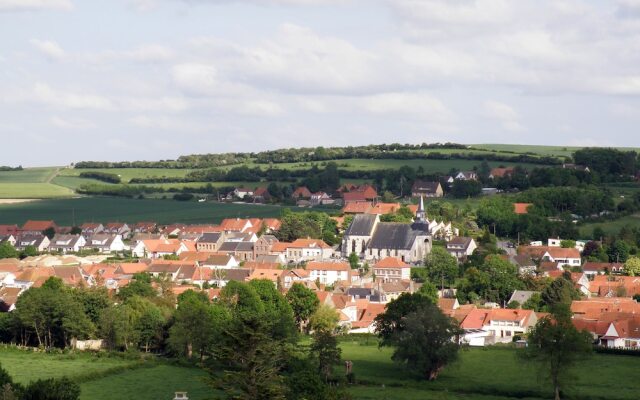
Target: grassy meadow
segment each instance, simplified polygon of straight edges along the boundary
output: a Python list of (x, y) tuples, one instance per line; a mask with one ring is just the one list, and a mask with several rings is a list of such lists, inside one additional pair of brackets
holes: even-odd
[[(552, 397), (551, 387), (541, 376), (537, 367), (519, 359), (515, 349), (503, 347), (461, 350), (459, 361), (445, 369), (436, 381), (430, 382), (422, 380), (391, 361), (391, 348), (378, 349), (375, 339), (370, 339), (367, 345), (356, 339), (341, 341), (342, 359), (352, 361), (357, 383), (347, 389), (355, 400), (409, 400), (413, 399), (440, 400), (476, 399), (481, 400), (547, 399)], [(79, 382), (81, 386), (81, 400), (131, 399), (142, 400), (171, 399), (174, 391), (187, 391), (191, 400), (220, 399), (224, 397), (208, 386), (207, 373), (200, 369), (179, 366), (153, 361), (135, 361), (84, 354), (55, 355), (0, 348), (0, 359), (3, 366), (17, 382), (24, 384), (36, 379), (66, 376)], [(639, 357), (595, 354), (573, 370), (574, 380), (572, 385), (566, 389), (564, 398), (578, 400), (635, 400), (640, 389), (640, 380), (636, 379), (640, 364)], [(336, 367), (336, 373), (343, 373), (343, 367)]]
[[(367, 345), (355, 341), (341, 343), (343, 359), (353, 361), (353, 371), (360, 384), (350, 390), (356, 399), (515, 399), (545, 399), (552, 398), (552, 389), (548, 382), (542, 379), (536, 366), (518, 359), (515, 349), (497, 347), (462, 350), (459, 361), (444, 370), (440, 377), (434, 382), (427, 382), (419, 379), (391, 361), (391, 349), (385, 348), (379, 349), (373, 340)], [(591, 358), (577, 366), (574, 372), (575, 378), (574, 384), (566, 390), (567, 398), (586, 400), (626, 400), (637, 399), (640, 388), (640, 380), (635, 378), (640, 367), (640, 358), (629, 356), (618, 356), (594, 354)]]
[(101, 197), (84, 197), (71, 199), (54, 199), (12, 204), (0, 204), (0, 221), (5, 224), (23, 224), (27, 219), (44, 220), (54, 220), (61, 225), (73, 225), (75, 216), (75, 223), (92, 222), (124, 221), (131, 223), (142, 221), (155, 221), (159, 223), (172, 223), (176, 222), (191, 223), (215, 223), (220, 221), (224, 218), (237, 217), (279, 217), (284, 207), (269, 205), (233, 204), (210, 202), (181, 202), (172, 200), (148, 199), (136, 199)]

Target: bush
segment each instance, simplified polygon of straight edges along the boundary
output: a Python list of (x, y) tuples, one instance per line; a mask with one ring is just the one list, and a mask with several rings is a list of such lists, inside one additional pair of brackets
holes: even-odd
[(194, 195), (190, 193), (178, 193), (173, 196), (173, 198), (174, 200), (179, 201), (190, 201), (194, 199)]

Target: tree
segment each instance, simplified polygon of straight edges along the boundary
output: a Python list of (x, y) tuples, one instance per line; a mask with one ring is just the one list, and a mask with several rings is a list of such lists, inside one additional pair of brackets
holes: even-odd
[(353, 252), (349, 255), (348, 259), (351, 269), (358, 269), (360, 260), (358, 256), (355, 252)]
[(572, 301), (580, 299), (580, 294), (574, 286), (571, 280), (563, 276), (550, 283), (547, 287), (545, 287), (541, 293), (541, 299), (547, 306), (550, 311), (558, 304), (570, 305)]
[(629, 258), (628, 258), (626, 262), (625, 261), (624, 270), (625, 274), (629, 275), (630, 276), (635, 276), (640, 275), (640, 258), (634, 256)]
[(571, 367), (592, 351), (592, 338), (589, 332), (577, 330), (571, 320), (571, 313), (567, 304), (558, 304), (552, 311), (552, 315), (543, 318), (537, 323), (528, 336), (528, 345), (521, 354), (527, 359), (538, 362), (542, 373), (547, 375), (553, 385), (555, 399), (559, 400), (562, 388), (571, 380), (570, 371)]
[(20, 256), (21, 256), (21, 258), (29, 257), (33, 257), (38, 255), (38, 252), (36, 247), (32, 245), (29, 245), (25, 247)]
[(43, 233), (42, 234), (51, 240), (55, 235), (55, 228), (51, 227), (50, 227), (41, 232)]
[(13, 258), (17, 258), (19, 254), (18, 251), (8, 242), (6, 241), (0, 244), (0, 259)]
[(228, 398), (236, 400), (252, 400), (283, 399), (285, 391), (283, 378), (281, 374), (284, 363), (288, 358), (285, 345), (286, 338), (277, 338), (273, 336), (273, 323), (265, 312), (265, 306), (256, 290), (248, 284), (231, 281), (221, 292), (219, 304), (227, 308), (232, 315), (223, 326), (219, 340), (213, 350), (214, 361), (223, 366), (224, 372), (221, 377), (215, 379), (217, 386), (228, 394)]
[(419, 372), (425, 379), (435, 380), (444, 367), (452, 362), (457, 358), (459, 346), (453, 339), (462, 332), (457, 323), (452, 319), (441, 312), (437, 305), (427, 302), (404, 317), (403, 327), (395, 326), (387, 343), (395, 348), (392, 356), (393, 360), (406, 366), (409, 370)]
[(341, 356), (341, 350), (337, 344), (337, 340), (332, 330), (318, 329), (313, 335), (313, 341), (310, 348), (310, 354), (316, 361), (318, 365), (318, 371), (327, 383), (329, 381), (334, 365), (340, 364)]
[(616, 262), (625, 263), (629, 255), (630, 250), (628, 245), (625, 241), (621, 240), (616, 240), (609, 248), (607, 252), (609, 256), (609, 262)]
[(424, 281), (418, 290), (417, 293), (427, 298), (432, 302), (435, 304), (437, 304), (439, 296), (437, 287), (432, 283), (429, 281)]
[(299, 283), (294, 283), (286, 294), (286, 298), (292, 308), (295, 321), (299, 329), (303, 329), (302, 328), (309, 318), (319, 307), (319, 300), (315, 293), (310, 289)]
[(380, 314), (375, 318), (376, 332), (379, 336), (381, 340), (380, 345), (385, 346), (393, 345), (395, 335), (405, 329), (405, 317), (411, 313), (416, 311), (429, 304), (434, 304), (428, 297), (416, 293), (412, 294), (407, 293), (403, 293), (396, 299), (388, 303), (385, 309), (385, 312)]
[(322, 330), (331, 332), (335, 331), (340, 318), (337, 310), (327, 305), (324, 304), (319, 306), (319, 307), (311, 316), (309, 320), (309, 327), (311, 331), (317, 331)]
[(152, 297), (156, 297), (157, 293), (151, 284), (151, 276), (146, 273), (137, 273), (133, 275), (133, 280), (127, 285), (119, 290), (118, 296), (125, 301), (129, 298), (135, 296), (145, 297), (149, 298)]
[(433, 247), (431, 253), (425, 258), (425, 266), (427, 270), (427, 274), (430, 281), (439, 283), (442, 282), (447, 285), (452, 285), (459, 276), (460, 272), (456, 258), (452, 256), (443, 247)]

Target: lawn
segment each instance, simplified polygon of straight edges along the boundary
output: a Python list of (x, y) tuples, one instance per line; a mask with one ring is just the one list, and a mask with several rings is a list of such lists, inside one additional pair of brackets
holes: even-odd
[(23, 224), (27, 219), (44, 220), (54, 220), (61, 225), (79, 224), (92, 221), (96, 222), (125, 221), (131, 223), (142, 221), (155, 221), (159, 223), (171, 223), (175, 222), (190, 223), (216, 223), (224, 218), (243, 217), (279, 217), (284, 207), (270, 205), (230, 204), (210, 202), (201, 203), (193, 201), (189, 202), (181, 202), (172, 200), (146, 199), (142, 200), (121, 198), (99, 197), (82, 197), (84, 198), (43, 200), (31, 202), (14, 204), (0, 204), (0, 223), (9, 224)]
[[(343, 350), (343, 359), (353, 361), (353, 371), (357, 380), (365, 382), (351, 391), (357, 399), (405, 399), (417, 398), (435, 399), (446, 398), (478, 398), (482, 399), (481, 395), (498, 397), (483, 397), (487, 399), (514, 398), (550, 398), (552, 393), (550, 386), (546, 381), (540, 380), (537, 367), (517, 358), (516, 351), (510, 348), (491, 348), (462, 350), (459, 362), (446, 368), (436, 382), (427, 382), (418, 379), (391, 361), (391, 350), (386, 348), (381, 350), (372, 342), (368, 345), (362, 345), (357, 342), (343, 342), (341, 346)], [(573, 387), (566, 389), (570, 399), (596, 399), (629, 400), (638, 398), (637, 394), (640, 389), (640, 380), (634, 378), (640, 366), (640, 357), (616, 356), (596, 354), (590, 359), (578, 366), (575, 371), (576, 380)]]
[(206, 379), (208, 375), (205, 371), (199, 369), (165, 365), (159, 365), (151, 368), (143, 368), (107, 376), (103, 378), (89, 381), (81, 384), (81, 400), (108, 400), (117, 399), (122, 400), (126, 399), (145, 400), (168, 400), (173, 399), (175, 391), (183, 391), (187, 393), (190, 400), (204, 400), (217, 398), (213, 389), (207, 385)]
[(15, 382), (25, 384), (35, 379), (67, 376), (72, 377), (95, 373), (103, 373), (114, 368), (123, 367), (134, 364), (134, 361), (129, 361), (117, 358), (98, 358), (88, 354), (66, 355), (58, 355), (28, 352), (7, 348), (0, 348), (0, 360), (2, 367), (8, 371)]

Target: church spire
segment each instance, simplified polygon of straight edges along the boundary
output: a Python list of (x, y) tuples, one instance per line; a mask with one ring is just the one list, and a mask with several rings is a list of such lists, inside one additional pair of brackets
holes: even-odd
[(424, 207), (424, 203), (423, 196), (420, 196), (420, 201), (419, 206), (416, 212), (416, 221), (420, 221), (422, 222), (426, 221), (426, 213)]

